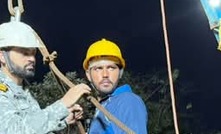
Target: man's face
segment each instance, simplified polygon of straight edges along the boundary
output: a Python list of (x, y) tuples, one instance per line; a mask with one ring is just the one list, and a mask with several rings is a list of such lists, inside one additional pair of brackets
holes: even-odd
[(14, 74), (22, 78), (29, 78), (34, 76), (35, 72), (35, 67), (36, 61), (35, 57), (36, 53), (36, 49), (34, 48), (19, 48), (15, 47), (11, 49), (8, 54), (9, 54), (10, 63), (12, 68), (13, 74)]
[(114, 89), (115, 89), (117, 85), (119, 80), (119, 76), (120, 70), (116, 63), (113, 61), (106, 59), (100, 59), (102, 60), (98, 60), (91, 62), (89, 68), (86, 72), (87, 77), (90, 82), (92, 82), (95, 87), (99, 92), (103, 94), (107, 94), (112, 93)]

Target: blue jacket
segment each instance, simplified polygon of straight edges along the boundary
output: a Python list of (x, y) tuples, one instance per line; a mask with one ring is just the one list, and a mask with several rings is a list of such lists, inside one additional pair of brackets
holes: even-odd
[[(144, 103), (140, 97), (132, 92), (131, 87), (128, 85), (123, 85), (115, 90), (109, 97), (102, 102), (101, 101), (102, 106), (106, 108), (110, 113), (118, 119), (124, 124), (131, 129), (137, 134), (147, 134), (147, 123), (148, 119), (147, 114), (147, 110)], [(126, 133), (113, 122), (110, 121), (102, 112), (97, 109), (93, 119), (89, 130), (89, 134), (124, 134)]]

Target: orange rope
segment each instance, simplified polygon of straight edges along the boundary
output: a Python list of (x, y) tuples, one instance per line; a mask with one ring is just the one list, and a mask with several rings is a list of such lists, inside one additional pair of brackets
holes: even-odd
[(171, 67), (170, 56), (169, 47), (168, 38), (166, 26), (165, 12), (164, 5), (164, 0), (159, 1), (161, 2), (161, 6), (162, 20), (163, 27), (164, 37), (165, 44), (166, 50), (167, 63), (168, 71), (169, 78), (170, 88), (171, 99), (172, 105), (173, 115), (174, 125), (176, 134), (179, 134), (179, 132), (177, 120), (176, 110), (175, 99), (174, 92), (173, 83)]

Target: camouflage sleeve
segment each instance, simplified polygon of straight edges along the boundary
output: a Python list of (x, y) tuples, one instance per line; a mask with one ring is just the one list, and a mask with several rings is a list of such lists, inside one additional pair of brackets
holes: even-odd
[(0, 133), (3, 134), (46, 134), (55, 131), (60, 130), (66, 127), (66, 124), (64, 118), (68, 115), (68, 111), (66, 107), (59, 100), (46, 108), (41, 110), (42, 109), (36, 110), (31, 112), (27, 110), (24, 109), (28, 108), (24, 106), (22, 107), (23, 109), (19, 111), (18, 112), (18, 108), (11, 102), (9, 97), (5, 95), (0, 95)]

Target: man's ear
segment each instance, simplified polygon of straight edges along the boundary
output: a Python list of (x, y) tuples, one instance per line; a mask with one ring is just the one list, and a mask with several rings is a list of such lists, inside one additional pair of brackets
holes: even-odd
[(91, 82), (91, 78), (90, 71), (88, 70), (86, 70), (85, 73), (88, 80), (89, 81)]
[(125, 69), (120, 69), (119, 76), (119, 78), (123, 78), (122, 77), (124, 70)]

